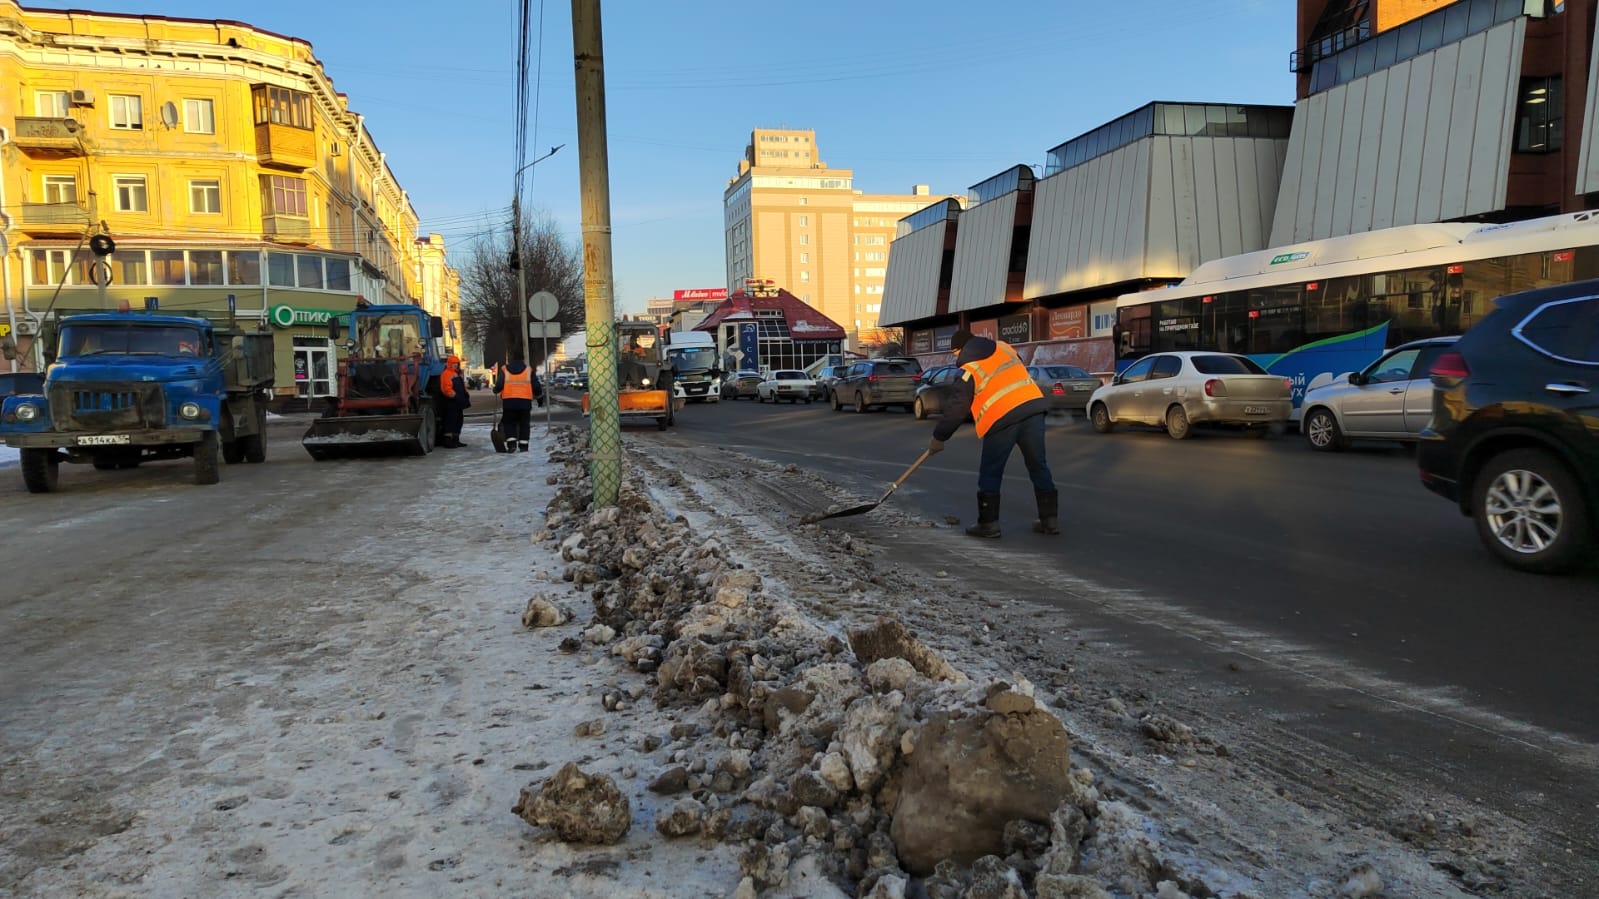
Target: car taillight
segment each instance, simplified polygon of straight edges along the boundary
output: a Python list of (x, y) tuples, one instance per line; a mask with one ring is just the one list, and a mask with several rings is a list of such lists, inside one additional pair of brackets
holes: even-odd
[(872, 382), (879, 380), (879, 376), (875, 375), (869, 375), (866, 379), (867, 381)]
[(1062, 395), (1066, 393), (1064, 386), (1060, 382), (1055, 382), (1053, 386), (1053, 394)]
[(1450, 351), (1440, 355), (1430, 368), (1429, 375), (1438, 377), (1455, 378), (1464, 378), (1469, 376), (1470, 370), (1464, 357), (1460, 352)]
[(1293, 383), (1292, 379), (1288, 378), (1283, 378), (1284, 382), (1285, 388), (1291, 396), (1293, 391)]
[(1224, 382), (1219, 379), (1211, 378), (1206, 381), (1204, 385), (1204, 391), (1207, 397), (1223, 397), (1227, 396), (1227, 390)]

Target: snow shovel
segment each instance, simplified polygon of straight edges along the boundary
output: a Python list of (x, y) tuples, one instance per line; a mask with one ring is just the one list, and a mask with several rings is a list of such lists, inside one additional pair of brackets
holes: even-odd
[(507, 442), (501, 427), (499, 414), (496, 413), (495, 420), (490, 435), (492, 443), (497, 453), (505, 453), (510, 452), (507, 446)]
[(814, 513), (804, 516), (801, 520), (801, 524), (810, 524), (829, 519), (848, 517), (863, 514), (872, 510), (884, 502), (932, 455), (931, 450), (925, 450), (911, 465), (888, 489), (881, 498), (875, 501), (829, 513)]

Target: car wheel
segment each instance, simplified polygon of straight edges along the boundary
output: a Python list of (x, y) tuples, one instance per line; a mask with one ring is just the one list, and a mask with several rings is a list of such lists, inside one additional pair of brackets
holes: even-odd
[(1169, 408), (1165, 420), (1168, 434), (1174, 439), (1179, 440), (1187, 439), (1191, 434), (1192, 430), (1190, 422), (1183, 407), (1175, 405)]
[(1095, 431), (1102, 434), (1109, 433), (1113, 430), (1114, 424), (1108, 412), (1107, 406), (1103, 403), (1095, 403), (1090, 412), (1090, 420)]
[(842, 404), (837, 393), (833, 391), (830, 395), (830, 404), (833, 411), (837, 412), (842, 410)]
[(1312, 448), (1318, 451), (1330, 452), (1342, 450), (1346, 444), (1335, 416), (1327, 408), (1317, 407), (1304, 416), (1302, 428), (1307, 441)]
[(1473, 515), (1481, 540), (1500, 560), (1515, 568), (1540, 573), (1556, 573), (1573, 570), (1588, 552), (1591, 523), (1579, 483), (1569, 470), (1553, 455), (1540, 449), (1515, 449), (1490, 459), (1477, 476), (1473, 492)]
[(927, 411), (922, 398), (918, 397), (914, 402), (912, 409), (912, 413), (917, 420), (925, 420), (927, 417)]
[(853, 411), (856, 413), (863, 413), (867, 411), (867, 405), (861, 392), (856, 392), (854, 399), (854, 406)]

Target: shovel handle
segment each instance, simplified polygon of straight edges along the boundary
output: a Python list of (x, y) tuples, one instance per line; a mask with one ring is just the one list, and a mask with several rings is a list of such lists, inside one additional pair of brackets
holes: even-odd
[(890, 494), (896, 490), (924, 463), (931, 457), (932, 453), (930, 449), (924, 451), (912, 464), (890, 487), (888, 493)]

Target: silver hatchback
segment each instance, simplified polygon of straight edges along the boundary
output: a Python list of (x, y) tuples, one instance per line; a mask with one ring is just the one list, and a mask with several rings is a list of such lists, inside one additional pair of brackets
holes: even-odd
[(1432, 416), (1434, 387), (1428, 373), (1436, 359), (1459, 339), (1456, 335), (1409, 342), (1387, 352), (1361, 371), (1340, 375), (1329, 383), (1308, 389), (1301, 405), (1301, 431), (1312, 448), (1321, 451), (1335, 451), (1345, 448), (1351, 438), (1371, 438), (1405, 441), (1416, 441)]

